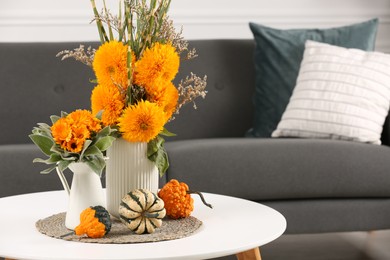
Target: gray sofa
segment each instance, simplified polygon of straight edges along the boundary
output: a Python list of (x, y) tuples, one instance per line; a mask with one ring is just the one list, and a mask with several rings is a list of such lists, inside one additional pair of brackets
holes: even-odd
[[(171, 177), (187, 182), (193, 189), (235, 196), (267, 204), (281, 212), (286, 217), (288, 225), (286, 233), (292, 234), (390, 229), (390, 156), (388, 119), (382, 135), (383, 146), (341, 141), (297, 139), (245, 138), (245, 132), (252, 126), (253, 114), (252, 95), (254, 91), (254, 71), (252, 60), (253, 40), (201, 40), (189, 42), (201, 55), (196, 59), (181, 65), (179, 79), (193, 71), (199, 75), (208, 75), (208, 94), (205, 100), (197, 100), (198, 110), (188, 106), (166, 127), (178, 135), (169, 139), (166, 145), (171, 165), (161, 184)], [(72, 60), (61, 61), (54, 56), (61, 50), (77, 48), (80, 43), (0, 43), (0, 114), (1, 122), (0, 149), (0, 197), (31, 192), (62, 189), (56, 174), (44, 175), (39, 174), (45, 165), (31, 163), (32, 159), (42, 155), (29, 139), (28, 135), (37, 122), (48, 122), (50, 115), (79, 108), (89, 108), (93, 74), (87, 66)]]

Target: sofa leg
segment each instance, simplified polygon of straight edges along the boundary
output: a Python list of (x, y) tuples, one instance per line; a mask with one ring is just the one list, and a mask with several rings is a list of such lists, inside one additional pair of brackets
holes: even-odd
[(261, 257), (259, 248), (258, 247), (250, 250), (249, 250), (236, 254), (237, 260), (261, 260)]

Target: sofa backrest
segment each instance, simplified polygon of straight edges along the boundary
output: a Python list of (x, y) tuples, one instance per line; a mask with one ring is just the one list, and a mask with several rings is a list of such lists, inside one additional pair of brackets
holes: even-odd
[(167, 129), (177, 134), (172, 140), (200, 138), (235, 137), (243, 137), (246, 131), (251, 127), (253, 119), (253, 111), (252, 98), (254, 90), (254, 70), (252, 58), (254, 48), (254, 44), (253, 40), (200, 40), (190, 42), (190, 45), (196, 49), (199, 56), (182, 64), (179, 75), (175, 78), (179, 80), (192, 72), (199, 76), (207, 75), (207, 95), (204, 100), (200, 98), (196, 100), (197, 109), (195, 111), (191, 103), (184, 107), (172, 122), (167, 125)]
[[(90, 81), (94, 76), (92, 70), (87, 66), (72, 59), (62, 60), (55, 55), (61, 50), (77, 48), (81, 43), (68, 42), (66, 43), (0, 43), (0, 113), (1, 125), (0, 144), (8, 144), (31, 143), (28, 137), (33, 127), (39, 122), (49, 123), (49, 116), (53, 114), (59, 115), (61, 111), (70, 112), (78, 108), (90, 109), (90, 97), (91, 91), (94, 86)], [(173, 139), (243, 136), (251, 124), (252, 116), (252, 107), (250, 99), (252, 94), (254, 73), (251, 65), (253, 42), (249, 40), (203, 40), (190, 42), (190, 46), (197, 49), (199, 57), (193, 60), (182, 62), (180, 70), (180, 74), (176, 77), (178, 81), (188, 75), (191, 71), (200, 76), (208, 75), (208, 94), (205, 100), (197, 99), (198, 110), (193, 110), (191, 103), (185, 107), (167, 127), (179, 135)], [(84, 45), (89, 46), (90, 42)]]
[[(92, 70), (87, 66), (72, 59), (62, 60), (55, 55), (61, 50), (77, 48), (81, 43), (66, 42), (62, 43), (0, 43), (0, 115), (1, 125), (0, 144), (10, 144), (31, 143), (28, 137), (33, 127), (39, 122), (49, 122), (49, 116), (53, 114), (59, 115), (61, 111), (69, 112), (79, 108), (90, 109), (90, 93), (95, 84), (89, 83), (94, 77)], [(237, 39), (235, 40), (196, 40), (190, 41), (190, 46), (196, 49), (199, 56), (193, 60), (185, 61), (181, 64), (180, 71), (176, 78), (176, 84), (192, 72), (200, 76), (207, 75), (208, 79), (207, 89), (208, 93), (205, 100), (200, 98), (196, 100), (197, 110), (193, 109), (192, 104), (185, 106), (172, 122), (167, 125), (167, 129), (178, 135), (168, 140), (177, 140), (197, 138), (243, 137), (252, 124), (253, 116), (253, 109), (252, 98), (254, 91), (254, 69), (252, 57), (254, 46), (254, 41), (250, 39)], [(385, 144), (389, 144), (390, 127), (387, 119), (382, 138)], [(84, 43), (86, 47), (92, 43)], [(97, 47), (97, 42), (91, 44)]]
[(1, 125), (0, 144), (9, 144), (32, 143), (28, 136), (31, 132), (32, 128), (39, 122), (50, 122), (49, 116), (54, 114), (59, 115), (61, 111), (71, 112), (73, 110), (79, 108), (89, 108), (90, 104), (89, 100), (91, 91), (93, 86), (88, 80), (93, 79), (93, 74), (89, 67), (82, 64), (72, 59), (63, 61), (55, 55), (60, 51), (66, 49), (74, 49), (80, 45), (77, 43), (0, 43), (0, 115)]

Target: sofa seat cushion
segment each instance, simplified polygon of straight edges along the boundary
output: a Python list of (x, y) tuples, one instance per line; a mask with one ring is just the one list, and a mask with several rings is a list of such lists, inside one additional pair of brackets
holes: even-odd
[(338, 199), (291, 200), (269, 201), (260, 201), (261, 203), (269, 206), (279, 211), (286, 218), (288, 223), (287, 228), (284, 234), (322, 233), (336, 232), (369, 231), (385, 229), (390, 229), (390, 223), (388, 220), (390, 216), (390, 198), (354, 198), (352, 199), (344, 198)]
[(167, 174), (168, 179), (174, 178), (189, 184), (193, 190), (197, 190), (235, 196), (258, 201), (269, 200), (328, 198), (390, 197), (390, 180), (388, 176), (390, 172), (390, 147), (336, 140), (328, 140), (253, 138), (233, 138), (231, 139), (205, 139), (167, 142), (166, 147), (169, 156), (170, 164)]

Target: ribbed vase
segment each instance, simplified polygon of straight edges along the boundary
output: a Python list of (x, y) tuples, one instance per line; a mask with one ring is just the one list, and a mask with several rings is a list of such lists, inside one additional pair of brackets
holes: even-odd
[(92, 206), (101, 206), (105, 207), (105, 199), (102, 186), (100, 177), (85, 163), (81, 162), (71, 163), (68, 168), (73, 172), (73, 177), (69, 196), (69, 200), (68, 209), (66, 213), (65, 226), (69, 229), (74, 229), (80, 222), (80, 213), (85, 209)]
[(112, 146), (107, 151), (107, 155), (108, 159), (106, 163), (106, 193), (107, 209), (110, 214), (115, 217), (119, 216), (118, 212), (121, 199), (130, 191), (142, 188), (157, 193), (158, 189), (159, 175), (158, 170), (154, 163), (147, 158), (147, 142), (129, 142), (121, 138), (119, 138), (113, 142)]

